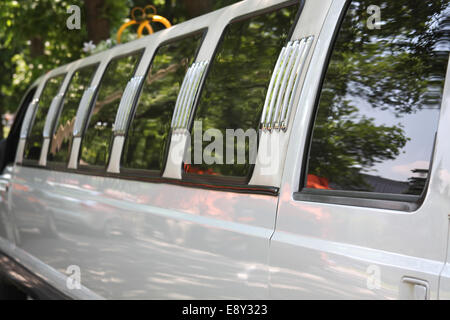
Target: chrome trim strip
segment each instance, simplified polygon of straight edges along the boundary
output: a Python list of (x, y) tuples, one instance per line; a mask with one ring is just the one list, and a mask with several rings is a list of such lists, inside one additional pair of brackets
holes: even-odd
[(297, 40), (292, 43), (291, 49), (285, 58), (286, 67), (283, 71), (282, 75), (280, 75), (282, 80), (281, 79), (280, 89), (277, 96), (276, 101), (276, 106), (274, 112), (268, 115), (272, 117), (271, 121), (273, 125), (271, 126), (275, 129), (278, 129), (279, 127), (278, 123), (279, 117), (278, 117), (281, 106), (281, 103), (286, 92), (286, 86), (292, 70), (292, 65), (296, 55), (298, 54), (299, 41)]
[(277, 97), (277, 93), (279, 90), (281, 79), (285, 71), (286, 65), (287, 60), (291, 50), (293, 42), (291, 40), (286, 47), (285, 54), (284, 54), (282, 63), (280, 67), (272, 94), (268, 113), (268, 118), (266, 122), (268, 131), (272, 129), (271, 123), (272, 121), (272, 114), (274, 105)]
[(206, 68), (207, 62), (203, 61), (204, 62), (200, 62), (198, 67), (194, 75), (192, 89), (190, 92), (189, 99), (187, 103), (185, 111), (185, 115), (183, 117), (183, 121), (182, 125), (183, 129), (188, 127), (189, 120), (191, 113), (194, 101), (197, 94), (200, 83), (203, 76)]
[(196, 96), (207, 67), (209, 61), (203, 61), (192, 64), (188, 70), (183, 81), (177, 100), (174, 112), (172, 119), (171, 125), (173, 129), (187, 128)]
[(89, 111), (89, 108), (92, 102), (96, 89), (96, 87), (88, 87), (84, 92), (77, 111), (73, 132), (73, 136), (76, 137), (81, 137)]
[(291, 91), (292, 92), (290, 98), (288, 105), (287, 111), (283, 118), (282, 123), (284, 121), (286, 128), (288, 124), (291, 116), (291, 111), (294, 101), (294, 96), (299, 84), (300, 78), (301, 73), (302, 73), (306, 63), (306, 60), (309, 54), (313, 41), (314, 38), (315, 37), (311, 36), (307, 38), (307, 41), (301, 57), (300, 60), (298, 68), (294, 85)]
[(294, 93), (293, 89), (294, 85), (294, 81), (297, 77), (299, 73), (298, 72), (298, 67), (302, 58), (302, 53), (304, 49), (305, 45), (305, 41), (303, 39), (298, 45), (295, 57), (295, 61), (294, 66), (290, 69), (289, 79), (286, 86), (282, 104), (281, 105), (280, 115), (278, 120), (282, 129), (286, 127), (286, 123), (285, 122), (287, 106), (290, 98)]
[(284, 122), (285, 124), (285, 120), (287, 108), (288, 103), (294, 92), (293, 93), (294, 84), (294, 80), (298, 79), (300, 61), (302, 61), (304, 53), (304, 49), (306, 42), (304, 38), (300, 43), (298, 47), (295, 63), (290, 73), (289, 79), (286, 90), (286, 94), (284, 96), (282, 107), (280, 114), (280, 123), (282, 127)]
[(26, 139), (28, 136), (36, 109), (38, 108), (39, 103), (39, 99), (35, 98), (30, 103), (27, 109), (21, 129), (20, 136), (21, 139)]
[(293, 102), (293, 99), (299, 83), (300, 75), (302, 71), (312, 43), (313, 36), (291, 41), (282, 49), (275, 66), (269, 85), (260, 122), (262, 130), (267, 130), (278, 129), (286, 130)]
[(266, 96), (261, 119), (261, 123), (266, 123), (266, 119), (267, 109), (272, 97), (273, 87), (280, 68), (281, 63), (284, 57), (286, 49), (286, 47), (283, 47), (281, 51), (277, 61), (270, 81), (268, 90)]
[(139, 90), (144, 79), (144, 76), (135, 76), (129, 80), (122, 96), (116, 116), (115, 121), (113, 127), (113, 131), (115, 136), (120, 135), (125, 135), (126, 133), (128, 120), (133, 107), (134, 102), (139, 92)]
[(183, 80), (176, 102), (173, 116), (172, 118), (171, 127), (175, 127), (175, 125), (178, 121), (179, 116), (180, 112), (180, 107), (181, 103), (184, 98), (185, 90), (186, 92), (186, 87), (188, 84), (188, 78), (190, 77), (192, 70), (193, 69), (189, 68)]
[(191, 92), (198, 67), (199, 65), (195, 63), (195, 64), (192, 65), (192, 71), (188, 80), (188, 83), (185, 90), (186, 90), (183, 98), (182, 103), (180, 106), (180, 113), (177, 124), (176, 123), (176, 128), (181, 128), (183, 123), (183, 119), (184, 119), (188, 101), (189, 100), (189, 96)]
[(64, 97), (64, 93), (58, 93), (53, 99), (50, 106), (49, 110), (47, 114), (45, 123), (43, 131), (43, 137), (46, 138), (50, 138), (52, 134), (51, 130), (52, 131), (59, 109)]

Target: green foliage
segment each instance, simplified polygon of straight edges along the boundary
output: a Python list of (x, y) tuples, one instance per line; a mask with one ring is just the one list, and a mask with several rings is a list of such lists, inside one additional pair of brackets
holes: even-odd
[(104, 166), (108, 160), (110, 151), (109, 149), (112, 138), (112, 130), (121, 97), (129, 79), (133, 76), (138, 63), (142, 55), (142, 50), (130, 55), (113, 59), (109, 64), (106, 70), (98, 92), (95, 104), (91, 113), (87, 129), (83, 138), (80, 164)]
[[(330, 61), (321, 94), (318, 112), (313, 134), (308, 174), (326, 178), (338, 189), (372, 191), (364, 176), (373, 169), (375, 164), (397, 158), (410, 140), (401, 124), (405, 116), (414, 113), (418, 113), (424, 109), (439, 110), (449, 51), (440, 52), (435, 49), (438, 42), (446, 39), (442, 29), (442, 14), (449, 9), (448, 1), (443, 0), (425, 1), (414, 0), (404, 1), (359, 0), (352, 2), (339, 33)], [(381, 8), (381, 19), (383, 23), (380, 29), (371, 30), (366, 25), (368, 7), (374, 4)], [(384, 125), (365, 115), (365, 108), (378, 110), (380, 120), (399, 120), (397, 125)], [(415, 156), (421, 155), (424, 162), (431, 160), (428, 151), (434, 142), (430, 141), (416, 150)], [(422, 189), (416, 187), (408, 189), (409, 193), (420, 194)], [(427, 124), (426, 128), (430, 130), (438, 124)]]
[(44, 0), (39, 1), (25, 0), (18, 1), (4, 0), (0, 2), (0, 20), (7, 22), (0, 24), (0, 62), (2, 70), (0, 77), (1, 112), (12, 111), (16, 109), (24, 91), (35, 79), (47, 71), (81, 57), (83, 53), (81, 49), (86, 38), (86, 29), (76, 30), (68, 30), (66, 26), (67, 15), (66, 10), (71, 4), (78, 5), (83, 9), (83, 2), (79, 0), (64, 1)]
[(192, 64), (203, 35), (199, 33), (164, 45), (159, 48), (153, 60), (152, 65), (146, 78), (134, 118), (130, 126), (124, 150), (122, 164), (123, 168), (143, 169), (161, 171), (163, 166), (172, 116), (179, 91), (187, 69)]
[(48, 156), (48, 160), (65, 164), (68, 162), (70, 154), (72, 139), (72, 132), (78, 107), (85, 90), (89, 87), (98, 65), (92, 65), (83, 68), (75, 72), (72, 78), (66, 94), (64, 98), (64, 102), (60, 116), (56, 124), (54, 133), (52, 137), (50, 148)]
[[(340, 81), (335, 81), (340, 94), (346, 93), (366, 99), (375, 108), (390, 109), (398, 113), (411, 113), (430, 104), (436, 106), (436, 100), (426, 101), (427, 96), (423, 93), (428, 92), (430, 77), (441, 74), (442, 65), (446, 62), (448, 55), (440, 56), (432, 51), (440, 36), (439, 30), (438, 16), (449, 3), (445, 0), (423, 1), (419, 0), (403, 1), (360, 0), (353, 1), (348, 13), (348, 17), (344, 20), (339, 37), (339, 46), (333, 54), (333, 61), (332, 72), (339, 73)], [(366, 27), (366, 21), (369, 15), (366, 11), (370, 5), (380, 5), (383, 24), (380, 29), (371, 30)], [(349, 86), (349, 82), (356, 85)]]
[[(225, 138), (226, 129), (257, 129), (271, 75), (280, 51), (285, 44), (291, 28), (294, 23), (298, 7), (294, 5), (280, 10), (264, 14), (231, 24), (227, 29), (213, 61), (196, 111), (195, 120), (201, 120), (203, 125), (203, 133), (208, 129), (213, 128), (221, 130)], [(197, 171), (212, 172), (225, 176), (246, 177), (250, 174), (251, 165), (249, 161), (249, 142), (247, 138), (245, 146), (239, 145), (235, 139), (235, 148), (246, 148), (246, 164), (231, 164), (193, 165)], [(224, 164), (226, 156), (222, 149), (217, 151), (216, 158), (221, 158)], [(193, 152), (194, 139), (192, 139), (192, 159), (194, 159)], [(204, 141), (204, 148), (211, 142)]]
[(30, 138), (28, 139), (25, 147), (24, 156), (25, 159), (34, 160), (39, 160), (40, 153), (42, 146), (43, 141), (42, 132), (44, 128), (46, 117), (52, 101), (59, 89), (66, 74), (62, 74), (49, 79), (46, 84), (40, 97), (39, 103), (35, 112), (35, 117), (33, 125), (31, 129)]
[[(85, 0), (1, 0), (0, 5), (0, 66), (2, 71), (0, 75), (0, 114), (10, 111), (15, 111), (25, 91), (33, 81), (46, 72), (56, 67), (86, 56), (82, 49), (84, 43), (89, 41), (87, 29), (87, 17), (85, 11)], [(102, 16), (107, 18), (109, 22), (112, 45), (114, 44), (116, 33), (121, 24), (129, 18), (129, 13), (134, 6), (156, 5), (159, 14), (167, 17), (175, 24), (191, 18), (188, 8), (196, 6), (196, 1), (150, 0), (105, 0), (104, 6), (100, 11)], [(66, 9), (71, 5), (78, 5), (81, 10), (81, 30), (69, 30), (66, 26), (66, 21), (69, 16)], [(217, 9), (223, 6), (236, 2), (236, 0), (221, 0), (217, 1), (207, 0), (206, 10), (200, 14)], [(129, 29), (124, 34), (124, 42), (135, 38), (135, 29)], [(95, 52), (110, 47), (104, 41)]]

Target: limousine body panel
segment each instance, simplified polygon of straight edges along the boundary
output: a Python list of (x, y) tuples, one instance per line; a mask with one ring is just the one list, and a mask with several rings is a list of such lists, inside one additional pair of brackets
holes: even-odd
[[(115, 136), (108, 171), (77, 171), (81, 137), (75, 136), (67, 170), (53, 171), (46, 167), (46, 163), (49, 141), (45, 139), (39, 163), (32, 166), (26, 163), (14, 167), (11, 196), (18, 255), (23, 263), (31, 268), (45, 269), (46, 275), (57, 288), (64, 288), (63, 279), (72, 265), (81, 271), (82, 294), (66, 289), (62, 291), (72, 297), (137, 298), (255, 298), (269, 298), (268, 283), (269, 275), (267, 263), (270, 237), (274, 230), (278, 198), (274, 195), (254, 194), (251, 187), (241, 192), (228, 192), (181, 186), (173, 183), (136, 181), (109, 176), (116, 171), (123, 147), (123, 136)], [(64, 93), (74, 72), (84, 66), (100, 63), (90, 87), (98, 87), (108, 63), (114, 57), (145, 49), (134, 76), (145, 76), (157, 48), (169, 40), (203, 30), (205, 37), (196, 58), (198, 62), (211, 60), (221, 36), (229, 22), (252, 14), (294, 3), (294, 1), (244, 1), (143, 38), (114, 48), (51, 71), (44, 77), (35, 96), (39, 96), (46, 80), (58, 74), (67, 73), (59, 92)], [(173, 163), (167, 162), (166, 169), (172, 166), (177, 174), (171, 178), (181, 179), (182, 158)], [(310, 31), (310, 26), (304, 29), (296, 27), (293, 38)], [(329, 5), (330, 1), (324, 1), (318, 8), (320, 14)], [(316, 10), (310, 2), (307, 7), (308, 16)], [(320, 30), (320, 24), (317, 20), (313, 30)], [(17, 163), (22, 163), (22, 155), (17, 155)], [(43, 264), (28, 261), (32, 257)], [(24, 153), (22, 145), (18, 153)], [(12, 249), (11, 256), (17, 255)]]
[[(450, 63), (449, 62), (444, 90), (440, 117), (439, 122), (439, 129), (436, 141), (436, 150), (434, 164), (432, 171), (433, 173), (430, 181), (431, 193), (428, 201), (436, 203), (434, 210), (440, 212), (442, 216), (447, 215), (447, 221), (439, 221), (446, 226), (446, 231), (442, 236), (441, 242), (446, 244), (445, 264), (442, 269), (439, 281), (439, 299), (450, 299), (450, 233), (449, 231), (450, 221), (450, 146), (448, 143), (448, 138), (450, 135), (450, 128), (449, 126), (450, 120)], [(438, 215), (430, 211), (426, 214)]]
[(295, 117), (291, 140), (298, 144), (289, 144), (284, 172), (281, 184), (276, 231), (271, 239), (270, 256), (270, 294), (273, 299), (414, 299), (415, 286), (420, 284), (407, 280), (413, 279), (427, 283), (425, 299), (437, 299), (439, 295), (439, 279), (447, 253), (447, 244), (450, 201), (448, 190), (449, 179), (448, 175), (450, 151), (447, 141), (450, 134), (448, 125), (450, 110), (450, 67), (447, 71), (444, 99), (442, 105), (429, 186), (421, 206), (411, 212), (367, 207), (356, 199), (353, 205), (336, 204), (332, 202), (309, 201), (300, 196), (302, 186), (299, 178), (307, 160), (304, 156), (309, 138), (307, 128), (311, 123), (322, 77), (335, 30), (344, 9), (345, 0), (334, 1), (319, 38), (301, 96), (299, 108)]
[[(140, 171), (132, 175), (122, 174), (121, 162), (127, 135), (113, 131), (110, 156), (104, 167), (80, 168), (80, 153), (87, 119), (75, 131), (67, 167), (55, 169), (46, 163), (51, 138), (44, 137), (39, 161), (32, 163), (23, 159), (26, 137), (20, 138), (15, 164), (6, 168), (3, 175), (9, 188), (0, 191), (1, 202), (0, 221), (6, 231), (0, 237), (0, 251), (58, 291), (65, 297), (80, 299), (268, 299), (407, 299), (418, 298), (433, 299), (450, 297), (450, 265), (448, 252), (450, 203), (450, 146), (445, 142), (450, 133), (450, 68), (448, 68), (430, 176), (425, 194), (416, 202), (369, 199), (359, 197), (321, 196), (321, 201), (305, 191), (301, 181), (304, 175), (317, 102), (335, 38), (349, 0), (297, 1), (274, 0), (246, 0), (142, 38), (74, 62), (51, 71), (40, 79), (34, 99), (39, 97), (47, 80), (59, 74), (67, 74), (57, 94), (64, 95), (74, 73), (82, 67), (99, 64), (89, 88), (94, 96), (112, 59), (141, 50), (143, 54), (130, 81), (145, 77), (159, 47), (171, 41), (196, 33), (204, 33), (192, 65), (205, 62), (206, 70), (199, 78), (199, 91), (207, 80), (208, 69), (229, 23), (291, 4), (299, 4), (300, 12), (287, 41), (309, 40), (297, 86), (292, 93), (293, 104), (288, 125), (283, 130), (262, 131), (259, 142), (258, 157), (247, 184), (228, 185), (226, 179), (190, 181), (183, 174), (183, 153), (188, 146), (188, 136), (193, 119), (193, 110), (187, 117), (189, 124), (170, 137), (168, 155), (159, 176)], [(131, 121), (137, 101), (123, 95), (121, 99), (122, 124)], [(79, 105), (77, 116), (90, 118), (91, 96)], [(77, 270), (81, 286), (74, 289), (69, 285), (73, 270)], [(59, 116), (56, 111), (45, 119), (47, 126)], [(198, 91), (190, 97), (194, 110), (199, 98)], [(139, 86), (128, 94), (139, 96)], [(267, 174), (267, 160), (272, 169)]]
[(312, 52), (314, 52), (318, 36), (323, 27), (323, 23), (331, 5), (332, 1), (326, 1), (317, 2), (309, 1), (305, 2), (302, 12), (292, 37), (293, 40), (302, 39), (306, 39), (301, 71), (298, 77), (298, 86), (294, 91), (292, 98), (292, 110), (288, 111), (287, 118), (288, 119), (285, 130), (261, 131), (258, 149), (258, 154), (253, 174), (251, 179), (248, 185), (253, 185), (280, 186), (288, 144), (289, 143), (293, 126), (293, 118), (296, 110), (303, 107), (299, 102), (301, 90), (305, 81), (305, 77), (311, 60)]
[[(266, 263), (270, 236), (273, 231), (277, 198), (272, 196), (225, 193), (220, 191), (209, 191), (164, 184), (157, 184), (59, 172), (22, 167), (16, 167), (12, 198), (17, 225), (21, 235), (19, 247), (51, 267), (56, 274), (65, 274), (69, 265), (77, 265), (81, 269), (82, 283), (96, 293), (106, 298), (193, 298), (206, 299), (212, 295), (222, 298), (268, 298), (267, 283), (268, 271)], [(48, 219), (52, 219), (56, 229), (50, 232), (39, 230), (36, 226), (46, 227)], [(31, 199), (36, 199), (37, 203), (29, 206)]]

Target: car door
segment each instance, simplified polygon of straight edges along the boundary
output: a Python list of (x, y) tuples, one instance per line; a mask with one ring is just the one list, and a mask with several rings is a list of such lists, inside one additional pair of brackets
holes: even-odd
[(305, 82), (295, 120), (280, 191), (276, 229), (270, 244), (270, 298), (339, 299), (437, 299), (439, 289), (439, 277), (444, 265), (447, 249), (449, 196), (448, 191), (448, 88), (448, 63), (449, 49), (446, 41), (449, 3), (438, 1), (423, 3), (407, 1), (334, 1), (320, 35)]

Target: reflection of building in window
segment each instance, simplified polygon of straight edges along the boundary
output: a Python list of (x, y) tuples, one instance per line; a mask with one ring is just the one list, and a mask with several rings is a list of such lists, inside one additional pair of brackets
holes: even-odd
[(67, 121), (63, 126), (62, 124), (56, 129), (56, 133), (53, 136), (50, 152), (50, 153), (55, 154), (59, 152), (61, 150), (64, 140), (69, 139), (71, 138), (75, 121), (75, 117), (71, 121)]
[(365, 183), (369, 186), (368, 189), (369, 191), (377, 193), (387, 193), (402, 194), (406, 192), (408, 188), (408, 182), (398, 181), (378, 176), (363, 174)]
[(417, 176), (412, 176), (414, 177), (409, 178), (409, 188), (406, 193), (411, 194), (418, 194), (422, 192), (425, 188), (429, 171), (430, 170), (422, 169), (415, 169), (411, 171), (417, 174)]
[[(394, 180), (373, 175), (363, 174), (361, 175), (368, 191), (378, 193), (407, 194), (419, 194), (424, 188), (426, 183), (429, 170), (421, 169), (415, 169), (411, 171), (417, 175), (408, 179), (408, 182)], [(307, 188), (332, 190), (334, 189), (341, 190), (343, 187), (333, 183), (329, 183), (328, 179), (324, 177), (319, 177), (310, 173), (307, 178)], [(352, 189), (351, 186), (346, 188), (350, 190), (357, 190), (361, 187), (357, 185)]]

